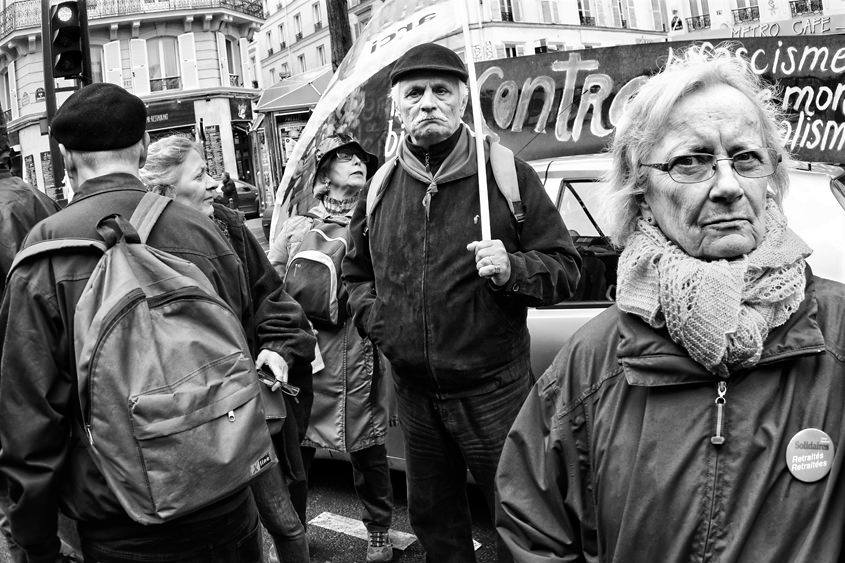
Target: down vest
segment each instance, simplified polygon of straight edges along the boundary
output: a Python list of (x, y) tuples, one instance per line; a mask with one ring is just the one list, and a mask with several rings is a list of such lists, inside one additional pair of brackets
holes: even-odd
[[(783, 326), (771, 331), (758, 366), (733, 372), (726, 381), (722, 446), (710, 443), (716, 426), (717, 379), (709, 375), (664, 333), (655, 331), (639, 319), (611, 307), (578, 332), (535, 386), (511, 430), (502, 454), (497, 481), (501, 497), (497, 518), (498, 528), (517, 561), (660, 563), (718, 562), (723, 563), (835, 563), (842, 560), (845, 537), (845, 340), (845, 286), (808, 275), (807, 295), (799, 310)], [(787, 466), (787, 447), (799, 430), (818, 428), (829, 434), (836, 451), (829, 475), (809, 484), (794, 478)]]

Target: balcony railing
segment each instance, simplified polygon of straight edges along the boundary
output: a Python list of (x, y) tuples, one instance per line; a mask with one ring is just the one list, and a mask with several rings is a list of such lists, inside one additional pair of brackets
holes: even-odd
[(501, 10), (501, 15), (502, 21), (506, 21), (513, 22), (514, 20), (513, 12), (511, 11), (507, 11)]
[[(178, 10), (192, 10), (227, 9), (261, 19), (265, 17), (261, 0), (159, 0), (155, 1), (139, 0), (99, 0), (88, 3), (88, 17), (91, 22), (101, 18), (163, 12)], [(41, 27), (41, 0), (23, 0), (9, 4), (0, 14), (0, 39), (14, 31)]]
[(150, 80), (150, 88), (152, 92), (175, 90), (181, 89), (181, 77), (166, 77), (164, 78)]
[(590, 16), (586, 16), (582, 14), (580, 14), (580, 21), (581, 25), (586, 26), (594, 26), (596, 25), (596, 21), (595, 17)]
[(279, 46), (280, 51), (285, 49), (287, 46), (285, 41), (282, 41), (280, 44), (280, 48)]
[(297, 32), (295, 35), (295, 41), (298, 41), (302, 39), (303, 37), (303, 36), (302, 32)]
[(736, 24), (759, 21), (760, 17), (758, 5), (749, 7), (732, 10), (734, 22)]
[(822, 0), (791, 0), (790, 5), (792, 17), (815, 13), (819, 13), (823, 11), (823, 4)]
[(711, 25), (709, 13), (705, 15), (697, 16), (686, 18), (687, 24), (687, 29), (690, 31), (694, 31), (698, 30), (709, 29)]
[(274, 53), (274, 51), (273, 47), (268, 47), (267, 54), (268, 56), (272, 56)]
[(622, 21), (621, 19), (621, 28), (627, 28), (627, 21), (623, 19)]
[(320, 21), (314, 23), (314, 28), (315, 32), (321, 29), (322, 27), (322, 22)]

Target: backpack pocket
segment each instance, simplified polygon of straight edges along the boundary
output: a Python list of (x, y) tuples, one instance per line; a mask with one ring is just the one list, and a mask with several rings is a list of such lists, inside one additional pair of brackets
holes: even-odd
[(322, 252), (314, 250), (302, 250), (296, 254), (287, 271), (284, 280), (285, 291), (299, 303), (310, 320), (314, 322), (335, 325), (339, 324), (338, 289), (338, 282), (339, 276), (332, 258), (328, 255)]
[[(241, 488), (245, 482), (275, 464), (277, 459), (268, 440), (244, 435), (245, 429), (258, 427), (266, 428), (257, 379), (250, 360), (240, 353), (234, 353), (200, 368), (169, 388), (153, 390), (130, 398), (131, 420), (148, 492), (155, 514), (164, 519), (174, 512), (184, 513), (200, 508), (211, 498), (220, 498)], [(212, 373), (224, 371), (228, 374), (222, 378), (207, 377)], [(254, 444), (244, 453), (244, 441)]]

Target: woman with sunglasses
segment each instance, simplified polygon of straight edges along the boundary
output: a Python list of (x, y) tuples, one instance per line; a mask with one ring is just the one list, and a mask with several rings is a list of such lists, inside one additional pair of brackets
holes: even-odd
[(736, 51), (697, 46), (674, 56), (663, 71), (648, 79), (624, 107), (612, 144), (613, 167), (606, 204), (613, 242), (624, 248), (619, 259), (616, 304), (577, 331), (530, 393), (508, 436), (498, 468), (498, 528), (517, 561), (623, 561), (627, 563), (710, 561), (725, 563), (843, 561), (845, 506), (843, 500), (845, 432), (845, 286), (813, 275), (805, 260), (812, 250), (790, 229), (781, 207), (788, 180), (777, 95)]
[[(307, 469), (315, 454), (315, 448), (325, 448), (348, 453), (352, 464), (355, 489), (363, 506), (362, 519), (368, 531), (367, 562), (392, 560), (392, 547), (388, 534), (392, 519), (393, 499), (385, 443), (387, 428), (387, 386), (383, 376), (384, 367), (370, 340), (360, 335), (351, 320), (345, 316), (345, 290), (340, 286), (338, 299), (341, 316), (338, 324), (321, 322), (311, 314), (318, 341), (318, 347), (325, 367), (313, 374), (313, 406), (303, 442), (303, 458)], [(314, 194), (319, 203), (305, 215), (288, 218), (273, 243), (269, 255), (270, 260), (284, 280), (301, 244), (309, 231), (326, 222), (347, 225), (364, 186), (377, 169), (377, 158), (365, 151), (357, 141), (345, 134), (326, 137), (318, 146)], [(293, 494), (295, 502), (299, 511), (304, 512), (304, 501)], [(342, 229), (348, 242), (348, 229)]]

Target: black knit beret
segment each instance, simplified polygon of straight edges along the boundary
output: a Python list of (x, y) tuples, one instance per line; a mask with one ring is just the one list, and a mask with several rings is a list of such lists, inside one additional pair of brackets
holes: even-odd
[(410, 49), (396, 61), (390, 74), (391, 87), (402, 78), (413, 73), (431, 72), (451, 74), (458, 77), (463, 82), (467, 81), (468, 75), (465, 65), (457, 54), (448, 48), (435, 43), (424, 43)]
[(82, 151), (105, 151), (125, 148), (138, 142), (144, 135), (147, 115), (145, 105), (142, 100), (119, 86), (109, 83), (96, 83), (84, 87), (72, 94), (57, 111), (51, 124), (50, 131), (53, 137), (68, 149)]

